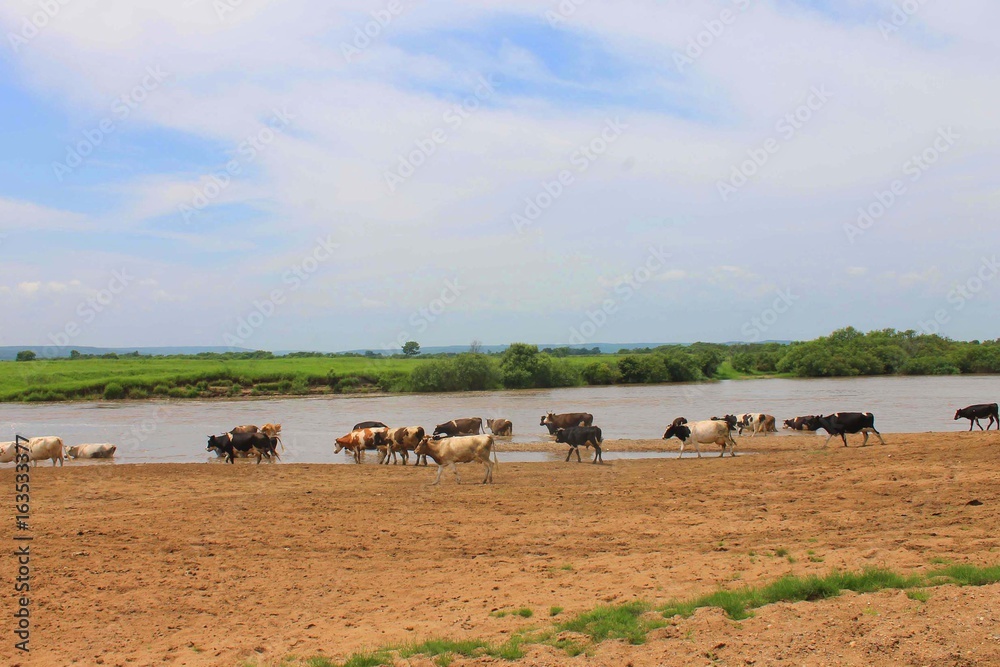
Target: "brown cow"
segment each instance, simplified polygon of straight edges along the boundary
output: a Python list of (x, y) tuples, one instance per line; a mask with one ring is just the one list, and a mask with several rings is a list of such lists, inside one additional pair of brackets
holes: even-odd
[(365, 449), (375, 449), (385, 444), (385, 429), (359, 429), (337, 439), (334, 453), (337, 454), (346, 449), (352, 452), (355, 462), (361, 464), (363, 459)]
[(547, 427), (550, 435), (554, 435), (559, 428), (568, 428), (593, 425), (593, 415), (589, 413), (571, 413), (557, 414), (550, 412), (541, 417), (540, 424)]
[[(397, 453), (401, 456), (403, 466), (407, 465), (410, 451), (414, 451), (425, 435), (424, 427), (409, 427), (391, 428), (387, 430), (385, 438), (386, 446), (379, 448), (379, 462), (388, 465), (390, 455), (394, 465), (397, 460)], [(426, 465), (426, 457), (423, 464)], [(419, 455), (417, 463), (419, 463)]]
[(486, 431), (483, 428), (481, 417), (470, 418), (454, 419), (448, 422), (437, 425), (433, 433), (434, 436), (444, 436), (449, 437), (461, 435), (477, 435)]
[(487, 419), (487, 425), (495, 436), (512, 436), (512, 421), (505, 419), (500, 418), (496, 419)]

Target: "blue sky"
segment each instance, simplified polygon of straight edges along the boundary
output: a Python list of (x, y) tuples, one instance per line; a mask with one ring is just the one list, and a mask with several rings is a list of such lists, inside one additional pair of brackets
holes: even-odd
[[(995, 172), (1000, 135), (994, 117), (998, 60), (990, 32), (1000, 8), (983, 0), (923, 4), (910, 16), (881, 0), (744, 0), (590, 3), (560, 15), (560, 2), (402, 2), (395, 16), (384, 2), (246, 1), (221, 16), (211, 0), (177, 3), (75, 0), (38, 30), (24, 29), (33, 5), (0, 6), (0, 146), (0, 299), (8, 316), (0, 331), (0, 344), (141, 345), (237, 345), (254, 348), (331, 350), (388, 346), (412, 337), (425, 345), (526, 341), (543, 343), (787, 339), (810, 338), (850, 324), (862, 328), (936, 329), (954, 338), (996, 338), (1000, 297), (991, 268), (998, 240)], [(353, 41), (367, 27), (368, 43)]]

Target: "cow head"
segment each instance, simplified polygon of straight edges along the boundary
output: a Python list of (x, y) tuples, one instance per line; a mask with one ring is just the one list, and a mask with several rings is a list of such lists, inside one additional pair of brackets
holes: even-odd
[(675, 437), (682, 441), (686, 441), (691, 436), (691, 430), (686, 424), (686, 420), (679, 423), (676, 419), (666, 430), (662, 439), (667, 440), (673, 437)]
[(219, 454), (225, 451), (225, 447), (230, 441), (228, 435), (210, 435), (208, 438), (207, 451), (214, 451)]
[(960, 409), (956, 411), (954, 418), (954, 420), (957, 420), (963, 417), (962, 413), (962, 409)]
[(555, 433), (556, 442), (561, 443), (566, 443), (566, 429), (560, 427)]
[(67, 448), (67, 456), (72, 456), (70, 457), (76, 458), (79, 450), (79, 446), (71, 446)]
[(423, 436), (413, 450), (416, 455), (421, 456), (426, 455), (429, 450), (429, 442), (432, 438), (429, 436)]

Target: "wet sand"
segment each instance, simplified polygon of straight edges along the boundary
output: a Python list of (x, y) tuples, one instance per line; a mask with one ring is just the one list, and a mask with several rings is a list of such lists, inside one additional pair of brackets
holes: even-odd
[[(603, 603), (642, 599), (657, 604), (730, 586), (771, 582), (782, 575), (882, 566), (905, 572), (928, 570), (935, 559), (989, 566), (1000, 561), (1000, 433), (885, 434), (888, 445), (849, 446), (815, 436), (740, 438), (738, 451), (759, 455), (718, 459), (718, 447), (705, 448), (704, 458), (623, 460), (597, 465), (558, 462), (500, 464), (494, 486), (480, 486), (481, 466), (459, 465), (464, 485), (446, 470), (438, 487), (428, 486), (436, 469), (394, 466), (145, 464), (38, 467), (32, 471), (32, 652), (17, 655), (8, 629), (0, 646), (0, 665), (278, 665), (287, 655), (344, 658), (353, 651), (432, 637), (504, 639), (517, 629), (550, 627), (549, 607), (564, 607), (560, 619)], [(935, 587), (925, 603), (896, 591), (761, 608), (754, 618), (735, 623), (716, 610), (702, 610), (652, 633), (641, 647), (607, 641), (590, 655), (571, 658), (548, 647), (530, 648), (521, 665), (843, 664), (1000, 664), (1000, 585), (975, 588)], [(656, 441), (607, 441), (608, 451), (656, 451), (666, 446)], [(5, 559), (4, 615), (14, 608), (11, 557)], [(489, 616), (492, 610), (531, 607), (534, 618)], [(12, 497), (14, 471), (8, 466), (0, 471), (4, 497)], [(0, 538), (12, 545), (13, 519), (5, 520)], [(511, 664), (484, 658), (451, 664)], [(565, 452), (563, 445), (534, 443), (545, 451)]]

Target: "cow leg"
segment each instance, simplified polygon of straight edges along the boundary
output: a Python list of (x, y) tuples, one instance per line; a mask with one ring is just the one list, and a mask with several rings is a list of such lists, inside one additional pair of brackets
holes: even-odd
[(482, 484), (491, 483), (492, 481), (492, 463), (488, 459), (484, 461), (485, 471), (485, 475)]
[(433, 481), (431, 485), (435, 485), (439, 484), (442, 468), (443, 470), (443, 465), (439, 464), (438, 467), (437, 473), (434, 482)]
[(451, 462), (451, 467), (455, 475), (457, 484), (461, 484), (460, 476), (457, 468), (457, 464), (455, 462)]
[(698, 459), (699, 458), (701, 458), (700, 449), (700, 444), (696, 439), (694, 442), (696, 449)]
[(734, 439), (730, 436), (728, 436), (729, 443), (730, 449), (730, 453), (732, 457), (735, 457), (735, 448), (736, 444)]
[(982, 430), (984, 430), (978, 417), (976, 417), (975, 420), (975, 424)]
[(571, 456), (572, 456), (573, 449), (574, 448), (570, 447), (567, 452), (567, 458), (566, 456), (565, 462), (567, 462), (569, 461)]
[(831, 433), (828, 436), (828, 437), (824, 443), (823, 448), (827, 447), (828, 444), (830, 440), (833, 436), (835, 434)]
[(599, 462), (604, 463), (601, 454), (601, 447), (595, 443), (594, 447), (595, 451), (595, 455), (592, 463), (595, 464)]
[(871, 430), (877, 435), (879, 439), (881, 444), (884, 445), (886, 444), (880, 433), (873, 427)]

